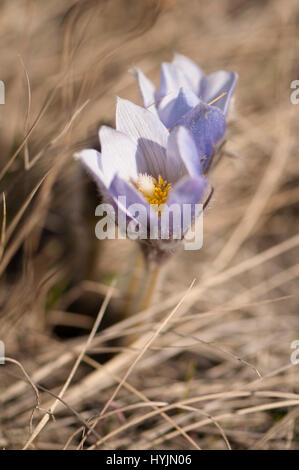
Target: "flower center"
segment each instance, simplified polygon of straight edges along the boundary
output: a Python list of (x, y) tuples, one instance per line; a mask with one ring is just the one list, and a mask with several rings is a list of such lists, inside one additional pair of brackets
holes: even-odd
[(159, 175), (158, 179), (155, 178), (146, 174), (140, 174), (136, 183), (137, 189), (139, 190), (151, 205), (156, 205), (160, 216), (159, 206), (165, 203), (172, 186), (171, 184), (167, 183), (167, 180), (165, 180)]

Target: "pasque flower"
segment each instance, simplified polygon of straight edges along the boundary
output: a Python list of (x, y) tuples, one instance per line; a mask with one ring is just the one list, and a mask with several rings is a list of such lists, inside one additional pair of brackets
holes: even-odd
[[(214, 139), (223, 131), (223, 120), (219, 119), (219, 109), (200, 103), (189, 117), (190, 123), (189, 129), (182, 124), (169, 131), (157, 116), (149, 110), (123, 99), (118, 99), (116, 111), (116, 129), (105, 126), (101, 127), (99, 133), (101, 152), (91, 149), (81, 151), (76, 156), (91, 174), (99, 186), (106, 200), (110, 201), (125, 214), (127, 221), (136, 220), (136, 213), (129, 208), (134, 204), (139, 203), (146, 210), (145, 230), (157, 220), (157, 210), (160, 217), (164, 204), (170, 205), (175, 204), (181, 206), (188, 204), (194, 206), (203, 200), (207, 192), (208, 184), (207, 180), (203, 175), (203, 167), (198, 149), (201, 149), (202, 155), (213, 146)], [(164, 259), (168, 254), (167, 240), (144, 240), (142, 244), (147, 257)], [(170, 239), (177, 228), (172, 219), (170, 229)], [(183, 236), (189, 227), (182, 225), (181, 229)], [(126, 198), (126, 205), (120, 202), (121, 196)], [(198, 133), (195, 141), (194, 132)], [(181, 218), (181, 224), (185, 223)]]
[[(226, 128), (225, 119), (237, 80), (237, 73), (230, 71), (218, 71), (206, 76), (201, 68), (188, 58), (180, 54), (176, 54), (172, 63), (163, 62), (161, 66), (160, 88), (156, 89), (152, 82), (138, 68), (134, 69), (139, 85), (145, 107), (158, 117), (170, 131), (174, 126), (183, 125), (191, 130), (197, 143), (199, 154), (205, 157), (203, 167), (206, 171), (213, 154), (222, 143)], [(204, 109), (213, 114), (212, 122), (215, 128), (215, 121), (218, 120), (217, 133), (214, 133), (212, 145), (201, 147), (201, 140), (197, 132), (211, 133), (208, 120), (200, 129), (193, 123), (197, 121), (197, 115), (203, 104), (211, 106)], [(204, 124), (201, 119), (200, 125)]]

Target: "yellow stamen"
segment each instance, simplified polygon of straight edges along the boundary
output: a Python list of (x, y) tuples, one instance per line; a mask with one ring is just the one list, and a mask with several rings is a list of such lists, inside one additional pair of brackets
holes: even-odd
[(227, 92), (223, 92), (223, 93), (207, 104), (210, 105), (211, 105), (218, 101), (220, 99), (227, 94)]
[(148, 189), (148, 184), (144, 188), (144, 176), (142, 175), (136, 183), (137, 188), (143, 195), (151, 205), (155, 205), (160, 216), (161, 214), (161, 210), (159, 210), (161, 205), (165, 204), (170, 190), (171, 190), (172, 185), (170, 184), (159, 175), (158, 180), (153, 177), (150, 177), (153, 184), (153, 188), (151, 192)]

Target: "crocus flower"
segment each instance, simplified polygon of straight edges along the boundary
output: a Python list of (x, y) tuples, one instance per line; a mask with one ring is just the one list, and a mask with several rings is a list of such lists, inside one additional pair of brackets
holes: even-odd
[[(174, 126), (181, 125), (191, 128), (198, 109), (202, 109), (202, 103), (211, 107), (213, 115), (212, 121), (218, 120), (219, 124), (217, 127), (218, 133), (214, 135), (213, 147), (206, 150), (205, 156), (204, 171), (208, 167), (212, 156), (222, 144), (225, 131), (225, 117), (227, 113), (229, 105), (237, 80), (237, 74), (234, 72), (220, 70), (209, 75), (205, 75), (201, 68), (188, 58), (180, 54), (176, 54), (172, 63), (162, 63), (160, 85), (159, 89), (156, 89), (152, 82), (146, 77), (140, 69), (135, 68), (134, 71), (138, 81), (144, 104), (153, 113), (158, 116), (165, 126), (171, 130)], [(198, 142), (197, 134), (200, 129), (196, 128), (193, 133), (197, 142)], [(199, 153), (202, 154), (202, 149), (199, 147)], [(205, 110), (210, 109), (205, 106)]]
[(143, 73), (140, 69), (136, 68), (134, 70), (136, 74), (144, 103), (144, 106), (151, 108), (153, 112), (157, 112), (162, 120), (168, 126), (170, 113), (166, 108), (170, 109), (169, 104), (181, 93), (180, 103), (177, 104), (175, 108), (177, 115), (175, 119), (179, 119), (182, 115), (179, 111), (184, 113), (183, 104), (184, 101), (187, 110), (199, 103), (200, 99), (207, 104), (211, 103), (218, 108), (225, 114), (227, 113), (230, 101), (235, 88), (238, 76), (235, 72), (222, 70), (206, 75), (198, 65), (188, 58), (180, 54), (175, 54), (172, 63), (163, 62), (161, 66), (161, 77), (158, 91), (153, 84)]
[[(100, 188), (105, 198), (124, 214), (127, 221), (136, 221), (136, 213), (129, 208), (136, 203), (142, 206), (146, 213), (145, 225), (144, 230), (148, 233), (148, 228), (151, 224), (161, 220), (161, 214), (165, 204), (170, 207), (175, 204), (181, 207), (185, 204), (194, 206), (203, 201), (208, 185), (207, 181), (202, 172), (202, 164), (198, 155), (198, 145), (204, 153), (212, 144), (213, 137), (219, 132), (218, 109), (212, 110), (201, 102), (189, 126), (191, 130), (197, 129), (197, 141), (193, 138), (193, 133), (184, 126), (177, 126), (170, 132), (156, 115), (147, 109), (123, 99), (118, 99), (116, 113), (116, 129), (105, 126), (101, 127), (99, 133), (101, 152), (91, 149), (81, 151), (75, 155), (90, 173)], [(142, 240), (142, 246), (147, 258), (157, 263), (169, 255), (169, 246), (166, 240), (158, 239), (156, 240)], [(182, 237), (190, 227), (186, 226), (185, 220), (180, 218)], [(173, 219), (170, 223), (170, 238), (178, 230)], [(124, 195), (126, 199), (126, 206), (121, 202)]]

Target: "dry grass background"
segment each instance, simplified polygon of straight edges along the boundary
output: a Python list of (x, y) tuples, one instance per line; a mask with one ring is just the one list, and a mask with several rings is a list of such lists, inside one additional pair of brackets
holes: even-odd
[[(0, 368), (0, 446), (4, 448), (63, 449), (90, 448), (105, 449), (298, 449), (299, 382), (298, 367), (290, 363), (291, 342), (299, 337), (298, 304), (298, 219), (299, 211), (298, 108), (290, 103), (290, 82), (299, 78), (298, 7), (297, 1), (202, 0), (174, 1), (152, 0), (60, 1), (4, 0), (0, 3), (1, 47), (0, 78), (6, 84), (6, 104), (0, 107), (0, 190), (2, 195), (0, 257), (0, 339), (5, 340), (7, 360)], [(97, 129), (101, 123), (113, 123), (116, 94), (140, 103), (137, 87), (128, 69), (137, 64), (157, 83), (160, 61), (171, 59), (174, 50), (191, 57), (208, 72), (223, 68), (239, 71), (239, 75), (226, 158), (222, 160), (212, 176), (215, 194), (204, 219), (204, 247), (198, 252), (180, 252), (171, 262), (158, 301), (148, 310), (125, 319), (119, 307), (127, 265), (133, 263), (134, 246), (125, 241), (97, 241), (94, 235), (94, 210), (98, 200), (96, 189), (71, 157), (76, 149), (97, 144)], [(133, 333), (138, 339), (129, 349), (122, 341)], [(140, 325), (140, 318), (147, 318), (146, 328)]]

